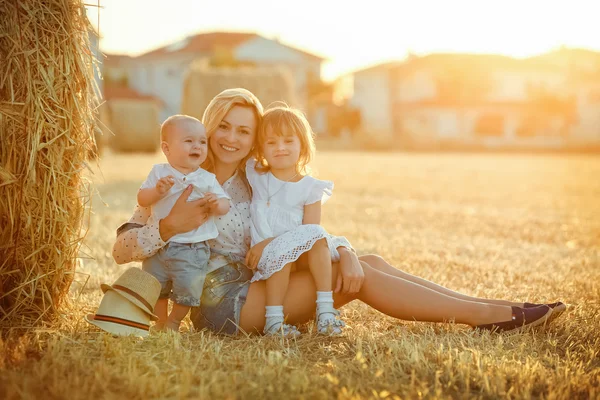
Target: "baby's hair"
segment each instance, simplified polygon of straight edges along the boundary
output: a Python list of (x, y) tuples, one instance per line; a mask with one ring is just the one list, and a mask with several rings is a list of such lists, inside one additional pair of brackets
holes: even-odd
[(187, 115), (177, 114), (178, 115), (173, 115), (169, 117), (162, 123), (160, 131), (160, 135), (161, 141), (168, 141), (169, 132), (173, 129), (174, 126), (181, 124), (187, 125), (188, 127), (197, 124), (199, 124), (203, 126), (201, 122), (196, 118)]
[(270, 168), (267, 161), (264, 156), (263, 148), (265, 144), (267, 133), (272, 132), (279, 136), (286, 134), (292, 134), (298, 137), (301, 145), (299, 158), (296, 168), (299, 173), (306, 175), (311, 174), (308, 165), (314, 157), (315, 151), (314, 134), (310, 125), (304, 114), (299, 110), (285, 105), (283, 106), (277, 106), (267, 109), (264, 114), (258, 132), (258, 144), (256, 152), (257, 163), (256, 169), (261, 172), (267, 172)]

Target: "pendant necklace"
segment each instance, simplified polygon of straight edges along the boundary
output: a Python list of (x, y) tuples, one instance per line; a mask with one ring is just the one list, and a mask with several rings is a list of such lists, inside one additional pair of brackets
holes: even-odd
[(298, 176), (298, 173), (297, 173), (289, 179), (285, 181), (284, 182), (280, 187), (278, 190), (276, 190), (271, 196), (269, 186), (270, 188), (270, 175), (272, 175), (272, 171), (269, 176), (268, 174), (267, 177), (267, 207), (270, 207), (270, 202), (271, 198), (275, 196), (283, 187), (293, 179)]

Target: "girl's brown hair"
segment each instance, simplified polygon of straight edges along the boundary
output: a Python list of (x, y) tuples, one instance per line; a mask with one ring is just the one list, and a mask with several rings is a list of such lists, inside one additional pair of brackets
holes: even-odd
[(272, 132), (279, 136), (287, 134), (293, 134), (299, 138), (301, 146), (300, 155), (296, 167), (297, 172), (304, 175), (311, 174), (308, 165), (314, 157), (315, 151), (314, 134), (310, 125), (304, 114), (300, 110), (292, 108), (288, 106), (276, 106), (264, 112), (258, 132), (258, 138), (256, 152), (256, 156), (257, 162), (256, 169), (261, 172), (267, 172), (270, 168), (266, 159), (265, 159), (263, 150), (266, 139), (267, 133)]

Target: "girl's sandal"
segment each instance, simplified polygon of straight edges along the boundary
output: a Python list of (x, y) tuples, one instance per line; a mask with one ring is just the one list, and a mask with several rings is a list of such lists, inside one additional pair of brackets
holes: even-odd
[(283, 323), (279, 322), (275, 322), (269, 327), (265, 326), (263, 332), (265, 336), (278, 336), (291, 339), (299, 337), (301, 334), (298, 330), (296, 326)]
[[(345, 326), (344, 322), (338, 318), (340, 314), (338, 310), (333, 310), (333, 312), (325, 312), (318, 314), (317, 319), (317, 333), (321, 335), (333, 336), (337, 336), (341, 335)], [(326, 314), (333, 315), (333, 317), (325, 318), (321, 316), (328, 315)]]

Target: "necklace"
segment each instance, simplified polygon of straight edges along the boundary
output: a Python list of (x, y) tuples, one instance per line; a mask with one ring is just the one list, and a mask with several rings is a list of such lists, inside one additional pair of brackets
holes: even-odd
[[(276, 190), (271, 196), (269, 186), (270, 188), (270, 175), (267, 175), (267, 207), (270, 207), (270, 202), (271, 198), (275, 196), (284, 186), (297, 176), (298, 176), (298, 173), (297, 173), (289, 179), (285, 181), (284, 182), (280, 187), (278, 190)], [(272, 173), (273, 172), (269, 173), (272, 174)]]

